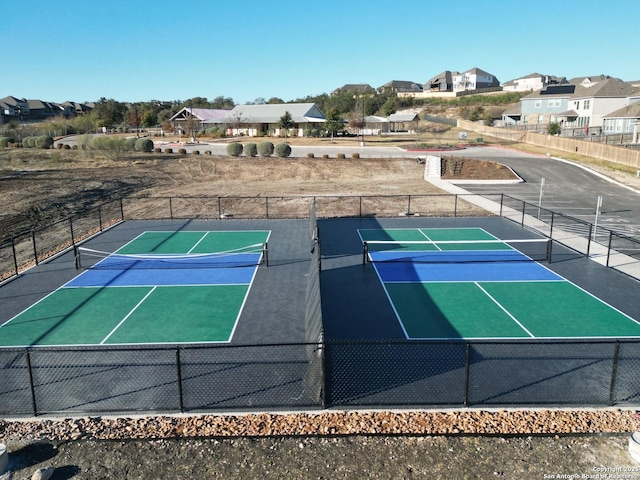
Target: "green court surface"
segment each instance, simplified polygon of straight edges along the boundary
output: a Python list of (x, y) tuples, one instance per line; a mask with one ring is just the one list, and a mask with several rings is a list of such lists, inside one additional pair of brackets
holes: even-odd
[[(384, 244), (375, 246), (395, 256), (372, 261), (407, 339), (484, 339), (527, 338), (568, 339), (585, 337), (596, 338), (617, 338), (640, 337), (640, 323), (553, 272), (545, 265), (528, 260), (504, 262), (485, 260), (483, 252), (494, 247), (482, 243), (474, 244), (474, 240), (490, 240), (496, 238), (481, 229), (467, 228), (463, 229), (411, 229), (359, 230), (362, 241), (393, 240), (400, 244)], [(462, 244), (466, 252), (477, 254), (478, 261), (465, 257), (465, 261), (453, 260), (449, 262), (440, 260), (449, 256), (446, 251), (438, 253), (439, 262), (413, 262), (397, 255), (399, 250), (438, 249), (437, 241), (449, 241), (470, 240)], [(432, 241), (425, 246), (407, 243), (422, 240)], [(503, 243), (501, 248), (513, 248)]]
[[(101, 271), (99, 267), (87, 270), (73, 280), (18, 315), (0, 327), (0, 346), (43, 346), (221, 342), (230, 341), (247, 296), (262, 254), (261, 249), (252, 249), (253, 260), (242, 266), (227, 267), (217, 265), (215, 256), (205, 267), (172, 265), (166, 269), (156, 267), (146, 268), (143, 260), (135, 259), (130, 265), (119, 263), (121, 270), (110, 268)], [(117, 254), (183, 254), (193, 255), (245, 250), (247, 246), (266, 243), (269, 231), (231, 232), (182, 232), (146, 232), (119, 250)], [(126, 279), (133, 273), (135, 282)]]

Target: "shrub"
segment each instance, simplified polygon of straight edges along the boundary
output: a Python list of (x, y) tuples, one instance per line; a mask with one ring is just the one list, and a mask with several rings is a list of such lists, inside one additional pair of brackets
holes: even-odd
[(167, 153), (171, 154), (172, 152), (173, 154), (173, 149), (171, 148), (165, 148), (164, 152)]
[(70, 148), (72, 147), (68, 144), (64, 144), (63, 148), (66, 150), (72, 149)]
[(64, 144), (62, 143), (57, 143), (56, 145), (57, 149), (63, 149)]
[(351, 159), (358, 159), (360, 158), (360, 154), (356, 152), (354, 152), (351, 157), (353, 158)]
[(341, 153), (338, 153), (336, 157), (339, 159), (345, 159), (345, 154)]
[(78, 150), (78, 145), (76, 144), (75, 143), (72, 147), (73, 150)]
[(162, 149), (158, 147), (157, 147), (155, 148), (154, 149), (154, 153), (161, 153), (162, 151)]
[(243, 150), (245, 155), (249, 157), (254, 157), (256, 156), (258, 151), (257, 148), (257, 144), (253, 143), (248, 143), (244, 145)]
[(263, 157), (267, 157), (273, 155), (274, 151), (274, 144), (268, 141), (263, 141), (265, 142), (260, 142), (257, 146), (258, 154)]
[(41, 149), (50, 149), (54, 142), (54, 139), (50, 136), (46, 135), (43, 135), (35, 137), (35, 147)]
[(143, 152), (148, 153), (153, 151), (154, 147), (153, 141), (149, 138), (140, 138), (136, 140), (135, 145), (135, 150), (139, 152)]
[[(90, 148), (99, 152), (110, 160), (117, 161), (125, 159), (129, 151), (126, 140), (120, 137), (114, 136), (99, 136), (91, 139)], [(80, 147), (84, 149), (84, 146)]]
[(8, 144), (13, 142), (13, 139), (9, 137), (0, 137), (0, 148), (5, 148), (9, 145)]
[(322, 158), (325, 159), (329, 159), (329, 155), (327, 154), (323, 154)]
[(213, 153), (209, 150), (207, 150), (203, 153), (206, 155), (210, 155)]
[(551, 135), (556, 135), (560, 134), (562, 130), (562, 126), (558, 123), (556, 122), (552, 122), (547, 125), (547, 133)]
[(192, 154), (197, 155), (201, 154), (200, 153), (200, 151), (199, 150), (196, 150), (192, 151)]
[(127, 150), (133, 151), (135, 150), (135, 146), (138, 139), (134, 137), (130, 137), (125, 140), (125, 145)]
[(186, 155), (187, 153), (186, 149), (182, 148), (178, 150), (178, 154), (182, 155)]
[(307, 158), (314, 158), (314, 153), (307, 153)]
[(232, 142), (227, 145), (227, 146), (226, 150), (228, 155), (235, 157), (239, 156), (242, 154), (243, 148), (242, 144), (238, 142)]
[(277, 156), (282, 158), (289, 157), (291, 153), (291, 147), (289, 144), (285, 143), (281, 143), (275, 146), (275, 152)]
[(22, 144), (24, 148), (34, 148), (35, 146), (35, 137), (29, 136), (24, 138), (23, 137)]

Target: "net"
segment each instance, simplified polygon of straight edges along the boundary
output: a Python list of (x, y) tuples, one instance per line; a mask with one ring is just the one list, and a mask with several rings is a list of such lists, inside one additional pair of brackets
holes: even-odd
[(310, 249), (311, 253), (313, 253), (317, 244), (319, 243), (319, 231), (317, 222), (316, 211), (316, 202), (314, 197), (310, 211), (310, 221), (309, 226), (310, 232), (310, 245), (311, 245)]
[(489, 240), (461, 240), (439, 241), (397, 241), (375, 240), (363, 242), (363, 263), (370, 262), (400, 262), (423, 263), (466, 263), (489, 262), (523, 262), (528, 261), (551, 262), (551, 239), (543, 239)]
[(183, 269), (206, 268), (227, 268), (257, 266), (261, 264), (268, 266), (268, 243), (258, 243), (231, 250), (213, 253), (183, 254), (155, 254), (151, 253), (139, 254), (127, 254), (111, 253), (82, 247), (78, 247), (76, 254), (76, 269), (109, 269), (120, 270), (143, 269)]

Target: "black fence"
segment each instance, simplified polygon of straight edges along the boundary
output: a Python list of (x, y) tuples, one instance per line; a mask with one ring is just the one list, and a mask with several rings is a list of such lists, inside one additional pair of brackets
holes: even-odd
[[(437, 341), (393, 340), (386, 341), (324, 340), (319, 282), (321, 259), (319, 244), (310, 265), (306, 312), (307, 342), (291, 344), (188, 346), (162, 347), (0, 348), (0, 415), (38, 415), (54, 413), (165, 412), (201, 412), (239, 410), (276, 410), (375, 407), (475, 406), (480, 407), (531, 406), (585, 406), (640, 405), (640, 341), (569, 341)], [(254, 198), (202, 197), (129, 198), (105, 204), (79, 218), (69, 219), (16, 237), (0, 247), (0, 265), (5, 280), (125, 219), (234, 218), (306, 218), (315, 199), (317, 217), (397, 216), (418, 213), (422, 216), (475, 216), (489, 214), (471, 202), (471, 195), (437, 195), (351, 196)], [(500, 209), (499, 215), (538, 232), (580, 254), (605, 257), (607, 265), (622, 271), (639, 260), (638, 240), (500, 193), (492, 197)]]
[[(352, 217), (387, 217), (410, 216), (433, 217), (468, 217), (493, 215), (472, 201), (478, 196), (473, 194), (431, 194), (427, 195), (314, 196), (284, 197), (129, 197), (104, 204), (87, 211), (81, 216), (73, 217), (15, 236), (0, 245), (0, 282), (10, 279), (41, 262), (77, 245), (88, 238), (123, 220), (178, 219), (282, 219), (308, 218), (311, 205), (315, 202), (317, 218)], [(640, 260), (640, 241), (627, 235), (569, 216), (549, 210), (504, 194), (487, 194), (498, 206), (494, 213), (537, 231), (541, 234), (585, 256), (606, 256), (606, 265), (627, 274)]]
[(640, 342), (634, 341), (423, 341), (396, 340), (382, 341), (333, 340), (312, 344), (301, 344), (190, 346), (151, 348), (75, 348), (0, 349), (3, 380), (0, 384), (0, 415), (25, 416), (60, 413), (95, 414), (137, 412), (189, 412), (281, 410), (376, 407), (404, 407), (607, 406), (640, 405)]

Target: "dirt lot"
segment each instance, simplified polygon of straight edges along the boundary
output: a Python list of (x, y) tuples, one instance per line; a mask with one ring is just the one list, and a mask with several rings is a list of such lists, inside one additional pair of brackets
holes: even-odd
[[(56, 466), (52, 479), (221, 478), (532, 478), (640, 478), (640, 468), (627, 453), (628, 433), (640, 429), (640, 421), (633, 411), (589, 410), (574, 412), (535, 411), (531, 412), (399, 412), (359, 413), (328, 412), (323, 415), (262, 416), (119, 419), (67, 419), (32, 422), (0, 420), (0, 440), (9, 446), (10, 469), (0, 479), (28, 479), (40, 467)], [(408, 193), (440, 193), (422, 179), (424, 166), (408, 160), (238, 159), (173, 155), (141, 156), (117, 163), (89, 157), (78, 151), (33, 152), (25, 150), (0, 150), (1, 238), (76, 213), (111, 198), (129, 194), (241, 196)], [(491, 175), (497, 168), (475, 169), (473, 175)]]

